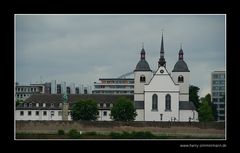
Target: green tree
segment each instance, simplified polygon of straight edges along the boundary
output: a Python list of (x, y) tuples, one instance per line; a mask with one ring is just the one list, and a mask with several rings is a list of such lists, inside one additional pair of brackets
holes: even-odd
[(17, 106), (23, 103), (25, 101), (17, 99), (16, 102), (16, 106)]
[(73, 104), (71, 114), (72, 119), (75, 120), (96, 120), (98, 115), (98, 111), (97, 104), (96, 102), (90, 99), (86, 100), (81, 100)]
[(200, 88), (196, 86), (190, 85), (189, 90), (189, 100), (192, 101), (197, 109), (199, 108), (199, 107), (200, 102), (199, 104), (199, 98), (198, 93), (200, 89)]
[(202, 99), (203, 100), (198, 109), (198, 117), (200, 122), (214, 121), (212, 120), (214, 120), (212, 108), (211, 104), (208, 104), (210, 103), (206, 100), (209, 98), (204, 97), (206, 98)]
[(137, 114), (132, 101), (124, 97), (119, 97), (111, 110), (111, 118), (112, 116), (113, 120), (118, 121), (132, 121), (136, 119), (134, 118), (138, 115)]

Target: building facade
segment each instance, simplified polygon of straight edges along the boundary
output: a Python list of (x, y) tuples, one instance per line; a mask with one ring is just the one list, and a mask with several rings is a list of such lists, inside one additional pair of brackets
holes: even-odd
[(45, 88), (44, 84), (36, 84), (24, 85), (20, 85), (16, 84), (15, 89), (15, 93), (16, 93), (15, 95), (17, 100), (23, 100), (23, 101), (30, 97), (31, 95), (35, 94), (44, 93), (45, 91), (44, 86)]
[[(63, 120), (64, 104), (63, 94), (37, 94), (33, 95), (24, 102), (17, 107), (15, 113), (15, 119), (18, 120)], [(96, 101), (97, 103), (98, 108), (99, 112), (98, 119), (96, 120), (103, 121), (109, 121), (111, 120), (110, 115), (110, 110), (113, 106), (117, 99), (119, 97), (123, 96), (133, 101), (133, 95), (100, 95), (80, 94), (69, 94), (68, 97), (67, 103), (69, 106), (67, 112), (68, 110), (67, 116), (67, 120), (72, 120), (70, 113), (73, 104), (78, 101), (82, 99), (92, 99)]]
[(211, 87), (212, 103), (213, 103), (215, 108), (216, 108), (217, 113), (216, 120), (219, 121), (225, 121), (225, 109), (226, 105), (225, 94), (225, 71), (213, 71), (211, 75)]
[(185, 61), (183, 59), (183, 53), (182, 46), (179, 51), (178, 60), (174, 66), (171, 74), (168, 72), (164, 55), (164, 49), (163, 36), (162, 36), (160, 52), (160, 58), (159, 58), (157, 71), (153, 73), (153, 72), (150, 68), (148, 63), (145, 58), (145, 51), (143, 47), (140, 54), (140, 60), (138, 63), (134, 72), (135, 81), (134, 92), (134, 102), (138, 115), (136, 120), (151, 121), (198, 121), (198, 114), (194, 105), (193, 102), (189, 101), (189, 74), (190, 72)]
[(93, 94), (117, 94), (121, 95), (125, 94), (129, 95), (133, 95), (134, 91), (134, 79), (130, 78), (100, 78), (99, 81), (101, 82), (94, 82), (94, 87)]

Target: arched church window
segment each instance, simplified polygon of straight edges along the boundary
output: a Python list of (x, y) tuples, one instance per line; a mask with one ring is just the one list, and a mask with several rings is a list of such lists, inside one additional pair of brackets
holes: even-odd
[(165, 97), (165, 110), (167, 111), (171, 110), (171, 97), (168, 93)]
[(158, 108), (158, 96), (155, 94), (153, 94), (152, 99), (152, 110), (157, 110)]
[(140, 82), (145, 82), (145, 77), (146, 76), (142, 75), (140, 77)]
[(184, 78), (181, 74), (178, 78), (178, 82), (184, 82)]

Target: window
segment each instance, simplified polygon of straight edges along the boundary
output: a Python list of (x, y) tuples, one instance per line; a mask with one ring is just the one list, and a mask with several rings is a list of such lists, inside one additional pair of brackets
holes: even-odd
[(225, 105), (224, 104), (220, 104), (219, 107), (221, 108), (225, 108)]
[(27, 107), (27, 103), (24, 103), (24, 107)]
[(108, 109), (110, 107), (110, 103), (107, 103), (106, 106)]
[(100, 107), (102, 108), (103, 107), (103, 103), (100, 103)]
[(181, 74), (178, 78), (178, 82), (184, 82), (184, 78)]
[(36, 107), (39, 107), (39, 103), (36, 103)]
[(113, 104), (111, 102), (110, 107), (113, 107)]
[(167, 111), (171, 110), (171, 97), (168, 93), (165, 97), (165, 110)]
[(32, 107), (32, 103), (29, 103), (29, 107)]
[(62, 107), (62, 103), (59, 103), (59, 107)]
[(62, 111), (58, 111), (58, 116), (62, 116)]
[(30, 111), (28, 111), (28, 116), (31, 116), (32, 112)]
[(51, 103), (51, 107), (54, 107), (54, 103)]
[(103, 114), (103, 116), (107, 116), (107, 111), (104, 111)]
[(20, 116), (23, 116), (24, 115), (24, 111), (20, 111)]
[(217, 79), (218, 77), (217, 73), (216, 75), (215, 73), (213, 76), (214, 79)]
[(39, 111), (36, 111), (35, 114), (37, 116), (39, 116)]
[(54, 116), (54, 111), (51, 111), (51, 116)]
[(145, 83), (145, 77), (146, 76), (142, 75), (140, 77), (140, 82)]
[(219, 113), (221, 114), (225, 114), (225, 110), (220, 110)]
[(43, 103), (43, 107), (46, 107), (46, 105), (47, 104)]
[(47, 115), (47, 111), (43, 111), (43, 116), (46, 116)]
[(103, 107), (106, 108), (106, 104), (104, 102)]
[(157, 110), (158, 108), (158, 97), (155, 93), (152, 97), (152, 110)]

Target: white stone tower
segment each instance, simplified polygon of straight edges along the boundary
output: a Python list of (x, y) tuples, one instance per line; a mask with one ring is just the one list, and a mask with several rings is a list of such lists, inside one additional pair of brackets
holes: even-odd
[(136, 109), (138, 116), (137, 114), (136, 120), (139, 121), (143, 121), (144, 119), (144, 85), (149, 83), (153, 75), (152, 71), (150, 68), (148, 63), (145, 59), (145, 53), (144, 46), (142, 46), (140, 61), (138, 63), (134, 71), (134, 105)]
[(175, 83), (180, 85), (180, 101), (189, 101), (189, 82), (190, 72), (186, 63), (183, 58), (183, 54), (182, 45), (179, 51), (179, 58), (172, 71), (172, 77)]

